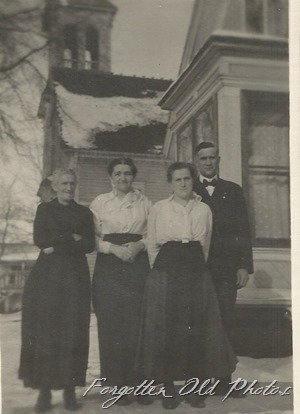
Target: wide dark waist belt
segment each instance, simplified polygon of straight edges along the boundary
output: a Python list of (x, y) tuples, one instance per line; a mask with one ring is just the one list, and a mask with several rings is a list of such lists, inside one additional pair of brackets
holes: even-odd
[(154, 267), (167, 273), (171, 272), (174, 278), (177, 274), (181, 277), (183, 272), (194, 274), (200, 274), (204, 271), (205, 267), (205, 261), (201, 245), (199, 241), (191, 241), (188, 243), (183, 243), (180, 241), (168, 241), (160, 247), (160, 249), (155, 261)]
[(193, 247), (197, 246), (198, 249), (200, 242), (198, 241), (190, 241), (186, 239), (184, 239), (180, 241), (169, 241), (163, 244), (162, 246), (167, 246), (165, 245), (172, 246), (179, 248), (183, 247), (184, 248)]
[(127, 233), (112, 233), (110, 234), (106, 234), (103, 239), (105, 241), (107, 241), (113, 244), (120, 245), (131, 242), (135, 242), (141, 240), (143, 236), (139, 234)]

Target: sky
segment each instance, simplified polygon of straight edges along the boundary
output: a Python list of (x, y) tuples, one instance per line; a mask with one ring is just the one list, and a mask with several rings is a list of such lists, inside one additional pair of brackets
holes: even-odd
[(185, 42), (192, 10), (194, 0), (111, 0), (112, 3), (118, 7), (118, 11), (115, 17), (112, 30), (112, 72), (119, 73), (169, 79), (176, 79), (178, 73)]

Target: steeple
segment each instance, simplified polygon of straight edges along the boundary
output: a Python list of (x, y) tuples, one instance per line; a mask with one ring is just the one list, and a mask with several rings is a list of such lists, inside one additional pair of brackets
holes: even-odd
[(50, 68), (57, 67), (63, 67), (75, 69), (98, 70), (104, 72), (111, 72), (111, 39), (110, 35), (114, 16), (117, 10), (115, 6), (107, 0), (47, 0), (46, 5), (43, 22), (44, 29), (48, 34), (50, 41), (49, 56)]

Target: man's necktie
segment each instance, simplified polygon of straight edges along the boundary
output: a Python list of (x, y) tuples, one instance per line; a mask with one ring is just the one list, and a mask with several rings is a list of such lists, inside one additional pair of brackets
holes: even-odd
[(203, 179), (203, 183), (204, 187), (206, 187), (211, 186), (216, 187), (217, 181), (218, 180), (214, 179), (211, 181), (209, 181), (205, 179)]

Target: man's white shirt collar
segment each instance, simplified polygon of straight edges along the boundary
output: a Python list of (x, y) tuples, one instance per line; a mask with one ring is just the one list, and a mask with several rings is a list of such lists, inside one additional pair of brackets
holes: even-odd
[(208, 181), (209, 182), (214, 181), (212, 180), (217, 180), (218, 178), (218, 177), (216, 174), (214, 177), (210, 178), (205, 177), (200, 174), (199, 176), (199, 180), (202, 184), (204, 179)]

